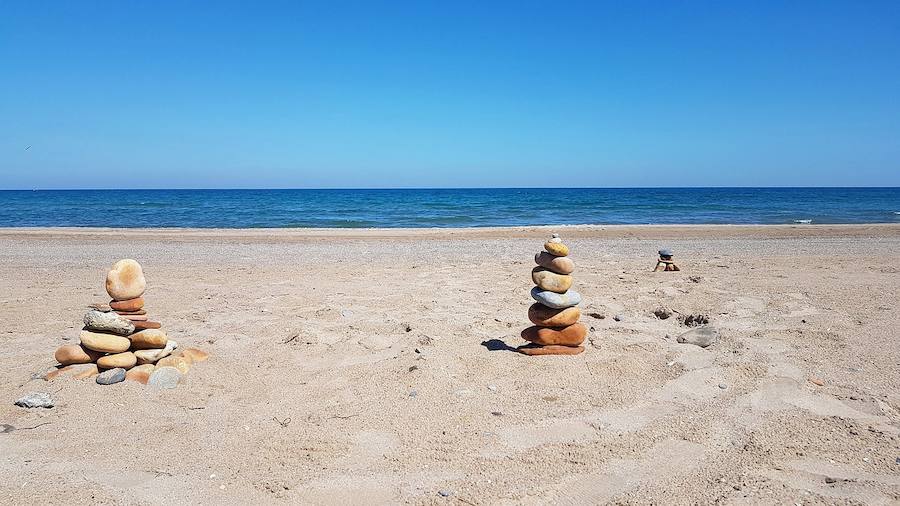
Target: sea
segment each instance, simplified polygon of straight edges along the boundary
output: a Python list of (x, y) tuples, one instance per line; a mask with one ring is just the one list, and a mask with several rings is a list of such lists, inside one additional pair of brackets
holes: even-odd
[(313, 228), (483, 227), (494, 226), (647, 224), (810, 224), (900, 223), (900, 188), (546, 188), (434, 189), (279, 189), (71, 190), (0, 190), (0, 227), (102, 227), (281, 228), (290, 227)]

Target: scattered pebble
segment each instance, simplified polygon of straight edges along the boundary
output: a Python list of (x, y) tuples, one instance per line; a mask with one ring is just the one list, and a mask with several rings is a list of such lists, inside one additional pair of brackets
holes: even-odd
[(708, 326), (704, 326), (686, 332), (677, 337), (677, 342), (683, 344), (692, 344), (704, 348), (710, 346), (716, 342), (719, 336), (719, 331), (714, 327)]
[(613, 319), (618, 322), (620, 322), (624, 320), (624, 316), (620, 314), (616, 314)]
[(724, 390), (728, 388), (726, 384), (722, 383), (721, 383), (718, 385), (720, 389)]
[(443, 497), (448, 497), (453, 494), (450, 491), (446, 490), (440, 490), (439, 489), (438, 494)]
[(490, 413), (494, 416), (502, 416), (503, 414), (502, 412), (498, 411), (493, 411)]
[(679, 319), (682, 324), (686, 326), (692, 327), (709, 324), (709, 319), (708, 315), (700, 314), (690, 314), (688, 315), (680, 315)]
[(596, 319), (605, 319), (605, 315), (595, 312), (591, 312), (593, 313), (588, 313), (588, 317), (589, 316)]
[(662, 307), (656, 309), (653, 313), (658, 319), (663, 320), (670, 318), (672, 315), (672, 311), (667, 308)]
[(809, 380), (812, 383), (818, 386), (824, 386), (825, 382), (821, 379), (816, 377), (810, 377)]
[(408, 393), (409, 397), (416, 397), (417, 395), (417, 391), (415, 390), (413, 390)]
[(825, 482), (831, 484), (837, 482), (837, 479), (836, 479), (832, 477), (826, 476), (824, 480)]
[(699, 276), (689, 276), (689, 280), (694, 283), (701, 283), (699, 282), (703, 279)]
[(667, 366), (671, 367), (671, 366), (675, 365), (676, 362), (675, 361), (671, 361), (667, 363)]
[(495, 392), (497, 391), (497, 387), (494, 385), (488, 385), (487, 387), (489, 391)]
[(15, 401), (16, 406), (27, 408), (52, 408), (54, 405), (52, 399), (48, 393), (30, 393)]

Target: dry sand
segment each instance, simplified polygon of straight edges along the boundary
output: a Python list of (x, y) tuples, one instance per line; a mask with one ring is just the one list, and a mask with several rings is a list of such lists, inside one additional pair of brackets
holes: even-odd
[[(900, 497), (900, 350), (898, 327), (900, 226), (765, 227), (559, 227), (577, 265), (575, 287), (585, 297), (583, 322), (591, 327), (586, 353), (575, 357), (525, 357), (502, 348), (522, 344), (518, 332), (527, 325), (532, 258), (551, 228), (395, 231), (0, 230), (0, 425), (0, 502), (7, 504), (230, 504), (349, 504), (408, 503), (441, 504), (756, 503), (897, 504)], [(179, 343), (211, 352), (176, 390), (158, 391), (132, 382), (109, 386), (63, 378), (47, 382), (32, 377), (52, 366), (55, 347), (77, 341), (79, 323), (88, 303), (106, 300), (102, 285), (106, 269), (124, 256), (139, 259), (148, 275), (147, 308)], [(661, 321), (652, 314), (657, 307), (708, 315), (723, 337), (708, 349), (675, 342), (686, 329), (675, 317)], [(34, 391), (52, 393), (57, 407), (29, 410), (13, 406), (14, 399)], [(673, 247), (682, 272), (651, 273), (658, 247)]]

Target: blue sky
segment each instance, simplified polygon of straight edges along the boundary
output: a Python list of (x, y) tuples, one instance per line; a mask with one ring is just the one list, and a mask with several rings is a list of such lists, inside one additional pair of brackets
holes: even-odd
[(526, 2), (176, 2), (31, 2), (6, 0), (0, 9), (0, 188), (108, 188), (594, 186), (735, 186), (900, 185), (900, 2)]

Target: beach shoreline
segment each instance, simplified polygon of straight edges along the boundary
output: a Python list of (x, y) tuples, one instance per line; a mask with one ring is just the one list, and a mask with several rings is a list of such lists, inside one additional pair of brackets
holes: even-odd
[[(900, 247), (900, 224), (867, 225), (577, 226), (446, 229), (0, 229), (0, 423), (13, 428), (0, 435), (0, 503), (70, 504), (74, 488), (86, 501), (130, 504), (240, 503), (289, 504), (406, 503), (418, 504), (675, 503), (888, 503), (900, 501), (896, 448), (900, 447), (900, 348), (897, 344), (896, 306), (900, 296), (900, 268), (888, 262)], [(106, 269), (122, 257), (140, 260), (147, 278), (146, 308), (178, 343), (211, 353), (175, 390), (157, 391), (129, 381), (108, 387), (64, 377), (47, 382), (35, 376), (52, 366), (55, 347), (76, 341), (86, 306), (107, 300), (103, 284)], [(583, 295), (581, 322), (590, 328), (584, 353), (574, 357), (525, 357), (508, 350), (523, 343), (534, 255), (552, 231), (563, 235), (576, 266), (574, 288)], [(688, 329), (678, 315), (705, 314), (722, 337), (708, 349), (676, 342)], [(22, 409), (11, 403), (28, 392), (50, 392), (57, 405), (50, 410)], [(672, 248), (681, 272), (651, 272), (661, 247)], [(663, 307), (672, 313), (663, 320), (654, 313)]]

